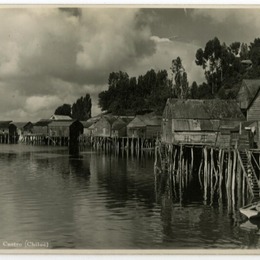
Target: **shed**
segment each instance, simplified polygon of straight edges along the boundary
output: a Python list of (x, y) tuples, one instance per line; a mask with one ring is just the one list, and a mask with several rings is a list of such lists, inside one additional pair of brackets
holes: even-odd
[(9, 134), (10, 128), (10, 123), (13, 121), (9, 120), (11, 121), (0, 121), (0, 134)]
[[(246, 119), (245, 118), (235, 100), (221, 100), (217, 99), (207, 100), (194, 100), (168, 99), (163, 113), (162, 132), (162, 141), (169, 143), (184, 143), (205, 144), (230, 145), (230, 129)], [(225, 129), (229, 131), (224, 131)]]
[(83, 134), (87, 136), (93, 136), (95, 129), (95, 124), (100, 118), (98, 117), (94, 117), (96, 118), (91, 118), (86, 121), (81, 121), (81, 122), (83, 125), (84, 129)]
[(113, 116), (109, 114), (110, 115), (102, 115), (99, 120), (95, 123), (95, 129), (93, 134), (94, 136), (107, 137), (111, 137), (112, 135), (112, 126), (113, 122), (118, 118), (115, 116)]
[(154, 115), (154, 113), (148, 113), (150, 114), (141, 115), (137, 115), (127, 126), (127, 135), (128, 137), (139, 138), (154, 138), (158, 137), (161, 133), (161, 117), (159, 116)]
[(17, 127), (17, 134), (20, 136), (25, 135), (31, 133), (32, 133), (33, 127), (33, 123), (29, 121), (30, 122), (26, 121), (28, 122), (13, 122), (11, 123)]
[(111, 136), (114, 137), (125, 137), (127, 132), (126, 128), (127, 124), (126, 120), (121, 119), (123, 118), (118, 117), (112, 124), (112, 131)]
[(39, 135), (43, 135), (47, 136), (49, 132), (49, 127), (48, 129), (49, 124), (53, 121), (49, 119), (41, 119), (40, 121), (36, 122), (33, 126), (33, 134)]
[(12, 125), (12, 121), (0, 121), (0, 130), (1, 142), (3, 142), (2, 138), (4, 138), (6, 142), (15, 143), (17, 142), (17, 128), (13, 123)]

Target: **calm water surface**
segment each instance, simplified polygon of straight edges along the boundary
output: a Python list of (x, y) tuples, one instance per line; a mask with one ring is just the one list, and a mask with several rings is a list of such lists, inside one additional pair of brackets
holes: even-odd
[(155, 183), (153, 169), (153, 158), (147, 155), (142, 158), (123, 157), (90, 151), (81, 152), (80, 157), (73, 158), (69, 156), (66, 148), (52, 147), (42, 147), (19, 145), (0, 145), (0, 248), (6, 248), (6, 243), (20, 243), (24, 245), (25, 241), (40, 241), (49, 243), (49, 248), (106, 249), (164, 249), (247, 248), (260, 248), (260, 223), (247, 221), (237, 212), (230, 214), (225, 207), (204, 205), (201, 199), (195, 198), (181, 207), (178, 203), (174, 203), (169, 196), (156, 194), (155, 189)]

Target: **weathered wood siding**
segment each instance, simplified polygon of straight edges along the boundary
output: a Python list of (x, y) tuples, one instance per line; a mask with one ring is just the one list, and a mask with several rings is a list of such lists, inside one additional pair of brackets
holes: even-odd
[(146, 128), (145, 137), (148, 138), (155, 138), (160, 137), (161, 133), (161, 126), (159, 125), (157, 126), (147, 126)]
[(237, 100), (240, 108), (243, 109), (247, 109), (249, 100), (248, 99), (248, 95), (245, 84), (243, 81), (242, 84), (237, 96)]
[(95, 123), (95, 131), (93, 133), (94, 136), (109, 137), (111, 136), (111, 126), (109, 122), (103, 117), (104, 118), (102, 118), (98, 121)]
[(49, 135), (55, 137), (69, 137), (70, 132), (69, 127), (70, 126), (49, 126)]
[(48, 126), (34, 126), (33, 129), (33, 131), (31, 131), (35, 134), (42, 135), (48, 135)]
[(146, 130), (143, 126), (142, 128), (127, 128), (127, 136), (131, 138), (145, 138), (145, 134)]
[(127, 135), (127, 131), (126, 127), (122, 127), (121, 129), (113, 130), (112, 129), (112, 133), (111, 136), (114, 137), (126, 137)]
[(216, 139), (216, 135), (215, 133), (203, 132), (175, 132), (174, 135), (174, 141), (177, 143), (181, 143), (190, 144), (188, 143), (197, 144), (215, 144)]
[(260, 96), (258, 92), (258, 95), (253, 102), (249, 108), (247, 112), (247, 120), (250, 121), (260, 121)]

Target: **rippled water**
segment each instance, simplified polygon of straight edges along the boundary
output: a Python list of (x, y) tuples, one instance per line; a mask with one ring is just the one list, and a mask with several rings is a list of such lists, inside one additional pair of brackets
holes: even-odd
[(66, 148), (54, 147), (42, 147), (19, 145), (0, 145), (0, 248), (25, 248), (25, 241), (48, 242), (48, 248), (106, 249), (182, 249), (187, 248), (194, 249), (217, 248), (260, 248), (259, 223), (246, 221), (238, 212), (230, 214), (225, 207), (203, 205), (202, 200), (197, 197), (182, 206), (173, 202), (169, 196), (157, 194), (155, 187), (152, 156), (146, 155), (138, 159), (130, 156), (124, 157), (89, 151), (82, 152), (79, 157), (74, 158), (69, 156)]

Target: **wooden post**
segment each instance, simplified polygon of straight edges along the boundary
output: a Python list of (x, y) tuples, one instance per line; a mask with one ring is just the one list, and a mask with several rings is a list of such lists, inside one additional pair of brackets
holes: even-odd
[(208, 177), (208, 165), (207, 160), (208, 162), (207, 153), (207, 147), (204, 147), (204, 200), (206, 203), (207, 199), (207, 187), (208, 179), (207, 181)]
[(211, 148), (210, 154), (211, 158), (210, 167), (210, 181), (211, 197), (211, 206), (213, 203), (214, 194), (213, 183), (213, 171), (214, 163), (213, 152), (213, 148)]
[(234, 202), (235, 200), (235, 188), (236, 172), (237, 158), (237, 154), (235, 149), (233, 152), (234, 156), (233, 154), (233, 166), (232, 181), (232, 198)]

